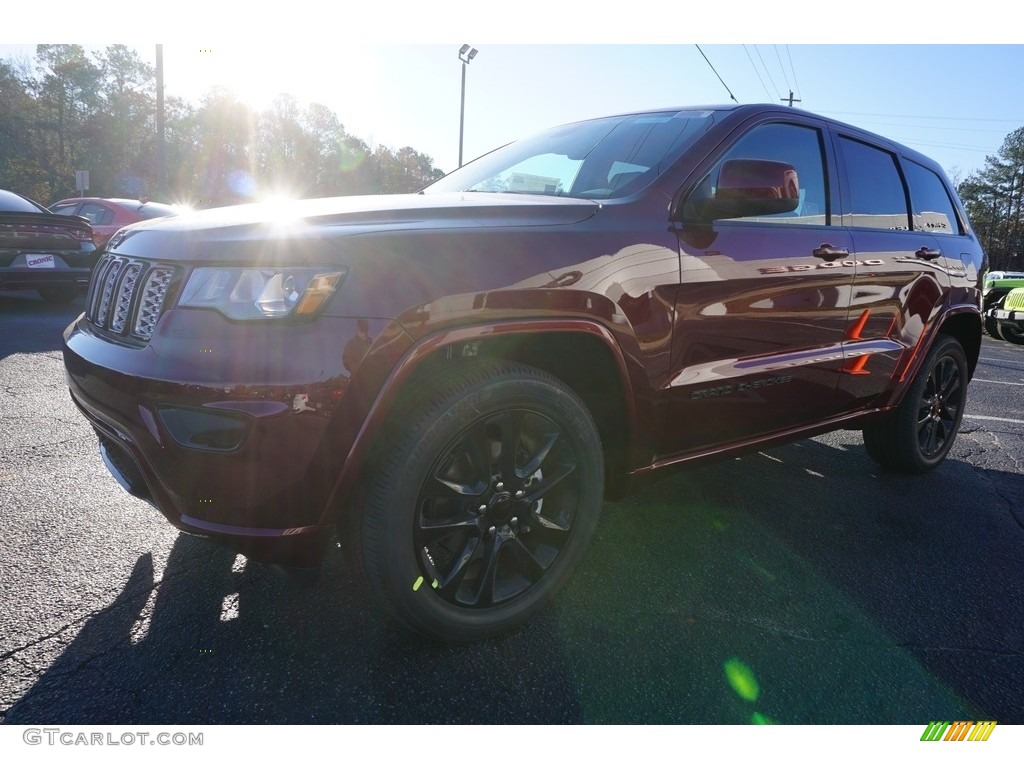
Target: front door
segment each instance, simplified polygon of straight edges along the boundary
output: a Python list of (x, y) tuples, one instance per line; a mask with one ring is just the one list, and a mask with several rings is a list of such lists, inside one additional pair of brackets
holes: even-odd
[(801, 201), (793, 212), (730, 220), (716, 220), (707, 225), (681, 227), (679, 235), (681, 278), (677, 297), (670, 392), (673, 413), (665, 454), (708, 450), (742, 438), (777, 433), (816, 421), (834, 412), (837, 382), (843, 361), (842, 344), (848, 324), (851, 285), (855, 274), (852, 238), (846, 229), (831, 222), (830, 205), (835, 193), (824, 126), (809, 119), (805, 122), (766, 122), (752, 127), (718, 158), (693, 194), (707, 194), (712, 188), (722, 161), (735, 158), (784, 161), (797, 170)]

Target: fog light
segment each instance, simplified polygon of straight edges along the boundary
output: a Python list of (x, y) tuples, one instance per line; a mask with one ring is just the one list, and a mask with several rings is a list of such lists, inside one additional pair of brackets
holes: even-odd
[(250, 423), (248, 416), (212, 409), (157, 405), (157, 411), (161, 421), (175, 442), (184, 447), (202, 450), (219, 451), (234, 451), (245, 441)]

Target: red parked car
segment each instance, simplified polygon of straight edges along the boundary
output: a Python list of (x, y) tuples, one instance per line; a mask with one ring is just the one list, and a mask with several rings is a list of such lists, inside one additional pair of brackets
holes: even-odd
[(630, 113), (562, 126), (484, 156), (416, 194), (341, 198), (225, 208), (132, 225), (114, 236), (94, 275), (85, 312), (65, 330), (63, 354), (72, 398), (95, 428), (107, 467), (129, 492), (148, 500), (181, 530), (217, 539), (255, 558), (306, 566), (318, 564), (335, 532), (384, 608), (406, 627), (435, 639), (469, 640), (502, 632), (533, 615), (569, 578), (596, 527), (605, 494), (619, 495), (665, 468), (728, 456), (840, 428), (861, 428), (869, 456), (892, 470), (921, 473), (938, 467), (955, 441), (981, 346), (980, 283), (985, 256), (951, 184), (934, 161), (889, 140), (800, 110), (767, 104)]
[(153, 202), (143, 199), (102, 198), (85, 197), (64, 199), (52, 204), (49, 209), (56, 214), (81, 216), (89, 220), (92, 226), (94, 241), (98, 248), (102, 248), (116, 231), (126, 225), (149, 219), (179, 214), (180, 209), (168, 204)]

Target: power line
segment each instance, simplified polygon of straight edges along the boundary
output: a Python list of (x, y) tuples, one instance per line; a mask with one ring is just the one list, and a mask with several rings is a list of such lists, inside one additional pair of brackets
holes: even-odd
[(865, 125), (885, 126), (933, 131), (950, 131), (976, 133), (988, 133), (1006, 135), (1005, 129), (997, 128), (965, 127), (930, 125), (911, 124), (898, 122), (881, 122), (870, 120), (863, 123)]
[(964, 117), (938, 116), (912, 115), (905, 115), (882, 113), (873, 113), (851, 112), (828, 110), (828, 114), (841, 115), (873, 116), (884, 117), (926, 119), (960, 121), (1003, 122), (1011, 122), (1020, 124), (1024, 124), (1024, 119), (1018, 118), (986, 118)]
[(787, 53), (787, 57), (789, 61), (791, 73), (793, 74), (794, 86), (799, 95), (800, 91), (797, 80), (795, 69), (792, 62), (791, 54), (789, 45), (787, 43), (786, 47)]
[(763, 68), (779, 100), (781, 100), (781, 95), (770, 74), (770, 72), (764, 62), (763, 58), (760, 53), (758, 46), (755, 43), (754, 47)]
[(777, 45), (773, 45), (780, 66), (786, 85), (787, 89), (791, 89), (788, 78), (786, 74)]
[(991, 147), (981, 147), (957, 144), (951, 144), (922, 140), (918, 138), (894, 136), (890, 136), (891, 139), (906, 144), (915, 144), (941, 148), (992, 153), (998, 150)]
[(701, 46), (695, 44), (698, 50), (709, 66), (718, 78), (727, 91), (734, 102), (739, 103), (731, 91), (717, 71), (708, 59), (700, 47)]
[(772, 98), (770, 93), (761, 76), (759, 71), (750, 54), (746, 44), (744, 44), (743, 47), (749, 61), (764, 89), (769, 101)]

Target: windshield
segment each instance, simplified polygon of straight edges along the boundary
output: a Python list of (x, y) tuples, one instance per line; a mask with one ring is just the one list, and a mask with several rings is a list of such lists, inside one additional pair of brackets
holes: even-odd
[(674, 111), (603, 118), (561, 126), (491, 152), (454, 172), (423, 190), (425, 194), (452, 192), (501, 192), (599, 199), (617, 198), (632, 194), (647, 186), (712, 125), (714, 111)]

